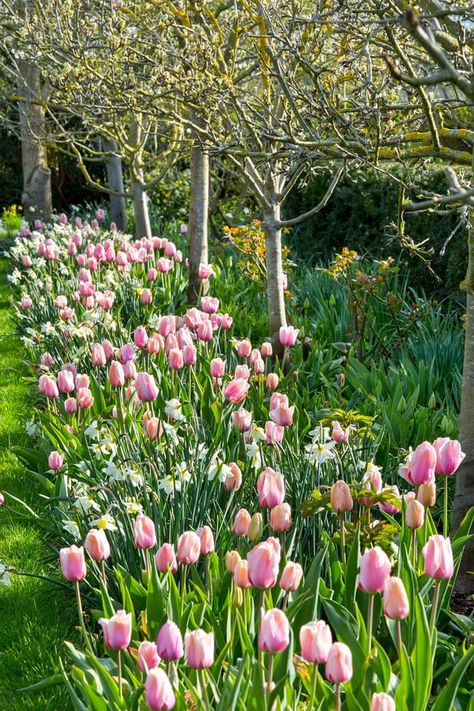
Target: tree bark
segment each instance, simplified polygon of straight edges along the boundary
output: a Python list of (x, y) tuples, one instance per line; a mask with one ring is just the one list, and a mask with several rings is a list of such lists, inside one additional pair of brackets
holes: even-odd
[[(209, 202), (209, 155), (203, 148), (198, 135), (195, 135), (191, 153), (191, 178), (188, 234), (189, 240), (189, 273), (188, 304), (195, 304), (199, 294), (207, 293), (208, 281), (199, 279), (199, 264), (208, 264), (208, 224)], [(200, 121), (197, 117), (193, 116), (194, 123)]]
[(42, 94), (41, 87), (41, 80), (39, 70), (30, 62), (19, 59), (18, 64), (21, 76), (18, 80), (19, 105), (19, 120), (21, 136), (23, 183), (22, 201), (25, 219), (29, 222), (49, 217), (52, 211), (51, 172), (48, 165), (47, 150), (42, 140), (45, 134), (45, 114), (40, 102)]
[(274, 192), (266, 195), (270, 202), (271, 208), (265, 211), (263, 225), (265, 233), (266, 245), (267, 296), (268, 317), (274, 354), (280, 356), (285, 352), (279, 341), (279, 331), (281, 326), (286, 326), (286, 315), (283, 282), (282, 239), (281, 229), (278, 225), (280, 218), (280, 204)]
[(141, 179), (131, 175), (130, 182), (133, 199), (135, 223), (136, 234), (137, 238), (145, 237), (150, 238), (151, 236), (151, 226), (149, 217), (148, 202), (148, 196), (145, 189), (144, 184)]
[[(453, 530), (457, 529), (466, 513), (474, 504), (474, 208), (470, 208), (470, 218), (468, 238), (468, 267), (465, 282), (465, 289), (467, 294), (463, 378), (461, 398), (460, 427), (460, 441), (466, 456), (456, 475), (456, 485), (453, 509)], [(474, 543), (470, 542), (466, 546), (456, 585), (456, 589), (463, 593), (474, 594)]]
[[(112, 139), (104, 138), (103, 143), (103, 148), (106, 153), (110, 153), (105, 157), (108, 185), (109, 190), (115, 193), (124, 193), (124, 188), (122, 164), (122, 160), (118, 153), (116, 142)], [(116, 195), (111, 192), (109, 196), (110, 206), (111, 222), (115, 223), (118, 230), (124, 232), (126, 231), (126, 212), (125, 195)]]

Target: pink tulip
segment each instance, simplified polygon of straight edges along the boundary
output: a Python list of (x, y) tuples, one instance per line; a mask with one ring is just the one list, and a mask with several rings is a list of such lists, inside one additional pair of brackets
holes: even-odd
[(288, 407), (284, 406), (279, 407), (270, 411), (269, 415), (271, 420), (281, 427), (287, 427), (293, 425), (293, 414), (295, 406)]
[(283, 476), (279, 473), (270, 468), (266, 468), (260, 475), (257, 481), (257, 489), (260, 507), (271, 508), (280, 504), (283, 503), (285, 492), (285, 485)]
[(56, 451), (52, 451), (48, 457), (48, 466), (50, 470), (56, 471), (60, 469), (63, 465), (64, 459), (63, 455)]
[(85, 388), (89, 388), (90, 384), (90, 379), (88, 375), (86, 374), (77, 374), (75, 377), (75, 387), (78, 389)]
[(235, 550), (231, 551), (227, 551), (225, 561), (226, 567), (229, 573), (233, 574), (237, 565), (241, 560), (240, 554)]
[(261, 348), (261, 353), (264, 358), (267, 358), (272, 356), (273, 350), (271, 342), (267, 341), (263, 342)]
[(251, 429), (252, 419), (252, 413), (242, 407), (232, 413), (232, 422), (234, 426), (241, 432), (246, 432)]
[(213, 275), (213, 270), (211, 265), (201, 263), (199, 264), (198, 273), (198, 277), (203, 280), (208, 279)]
[(206, 633), (203, 629), (199, 629), (192, 632), (188, 632), (185, 637), (186, 657), (188, 665), (196, 669), (201, 669), (210, 667), (214, 661), (214, 636), (213, 632)]
[(247, 358), (250, 354), (252, 350), (252, 346), (249, 339), (243, 339), (245, 340), (239, 341), (235, 344), (235, 348), (239, 356)]
[[(393, 515), (400, 512), (400, 507), (389, 501), (378, 504), (379, 508), (386, 513)], [(391, 492), (396, 498), (398, 502), (400, 499), (400, 494), (399, 490), (397, 486), (392, 486), (388, 485), (383, 489), (382, 494), (384, 491)]]
[(303, 574), (302, 566), (298, 563), (288, 561), (282, 573), (280, 581), (280, 588), (288, 592), (292, 592), (296, 591), (300, 584)]
[(160, 334), (156, 334), (149, 338), (147, 345), (147, 352), (152, 355), (158, 353), (163, 350), (164, 346), (164, 342), (162, 337)]
[(279, 383), (279, 376), (275, 373), (269, 373), (266, 380), (266, 387), (269, 389), (274, 390), (278, 387)]
[(405, 518), (406, 525), (411, 529), (417, 529), (423, 526), (425, 517), (425, 510), (423, 505), (417, 499), (413, 499), (408, 502), (406, 509)]
[(95, 343), (92, 349), (91, 358), (91, 365), (101, 367), (105, 365), (106, 361), (106, 355), (104, 349), (101, 344)]
[(409, 604), (407, 594), (402, 580), (398, 577), (393, 576), (388, 578), (385, 582), (383, 596), (384, 614), (390, 619), (398, 620), (405, 619), (409, 613)]
[(245, 364), (241, 364), (236, 366), (234, 373), (234, 379), (242, 379), (248, 381), (250, 377), (251, 373), (250, 368)]
[(261, 623), (258, 639), (258, 646), (260, 650), (264, 652), (275, 653), (280, 652), (287, 648), (289, 644), (289, 633), (290, 631), (288, 619), (282, 610), (275, 608), (266, 612), (263, 616)]
[(4, 499), (4, 494), (0, 492), (0, 506), (4, 504), (5, 498)]
[(75, 398), (67, 398), (64, 403), (65, 412), (68, 414), (74, 414), (77, 410), (77, 402)]
[(86, 566), (83, 547), (78, 547), (74, 545), (68, 548), (64, 548), (60, 550), (60, 560), (61, 570), (64, 578), (69, 581), (78, 581), (84, 579), (87, 571)]
[(383, 692), (379, 692), (374, 694), (371, 702), (370, 711), (396, 711), (395, 700), (387, 694)]
[(245, 380), (240, 378), (231, 381), (224, 390), (224, 397), (229, 400), (233, 404), (238, 404), (244, 400), (247, 394), (249, 387), (249, 383)]
[(108, 376), (110, 385), (114, 388), (118, 388), (123, 386), (125, 381), (125, 376), (123, 367), (121, 363), (117, 361), (112, 361), (109, 370)]
[(289, 403), (288, 396), (284, 394), (277, 392), (273, 392), (270, 398), (269, 409), (271, 411), (277, 409), (281, 407), (288, 407)]
[(156, 535), (154, 522), (148, 517), (140, 513), (133, 521), (134, 531), (134, 542), (136, 547), (140, 549), (147, 549), (156, 545)]
[(273, 445), (280, 445), (282, 442), (284, 434), (284, 427), (279, 425), (272, 421), (267, 421), (265, 424), (265, 438), (266, 444)]
[(466, 455), (462, 452), (460, 442), (456, 440), (452, 440), (447, 438), (438, 438), (432, 443), (437, 455), (435, 474), (450, 475), (456, 472)]
[(111, 360), (114, 358), (115, 352), (114, 348), (110, 341), (106, 340), (104, 340), (101, 344), (107, 360)]
[(242, 473), (240, 467), (234, 462), (230, 462), (228, 466), (229, 471), (226, 475), (226, 478), (224, 482), (224, 488), (229, 491), (232, 490), (238, 491), (240, 489), (242, 482)]
[(142, 349), (147, 347), (148, 340), (148, 336), (146, 330), (144, 326), (139, 326), (135, 329), (133, 338), (135, 346)]
[[(197, 351), (195, 345), (188, 345), (184, 346), (183, 353), (184, 364), (190, 366), (196, 365), (197, 359)], [(171, 359), (170, 364), (171, 366)]]
[(328, 680), (337, 684), (343, 683), (349, 681), (351, 678), (353, 673), (352, 662), (352, 656), (350, 648), (344, 643), (334, 642), (330, 649), (325, 669), (325, 673)]
[(346, 512), (352, 510), (353, 506), (353, 501), (350, 488), (347, 483), (342, 480), (340, 480), (331, 486), (330, 496), (332, 508), (336, 511), (341, 512)]
[(206, 526), (196, 529), (196, 535), (198, 535), (200, 539), (200, 553), (203, 555), (208, 555), (215, 550), (215, 546), (214, 539), (212, 531), (210, 527), (206, 525)]
[(144, 685), (146, 702), (149, 708), (153, 711), (167, 711), (174, 708), (176, 701), (172, 685), (165, 671), (157, 666), (156, 666), (149, 671)]
[(323, 621), (313, 621), (302, 626), (299, 635), (301, 651), (301, 655), (305, 661), (315, 664), (326, 664), (332, 644), (332, 634), (328, 625)]
[(147, 288), (146, 288), (141, 291), (141, 292), (139, 296), (139, 300), (141, 305), (149, 305), (151, 304), (153, 300), (153, 296), (151, 290)]
[(46, 397), (51, 399), (59, 397), (59, 391), (57, 385), (55, 381), (51, 376), (45, 375), (41, 375), (39, 379), (39, 389)]
[(237, 513), (234, 520), (233, 528), (233, 532), (238, 536), (246, 536), (247, 534), (251, 519), (250, 513), (244, 508), (241, 508)]
[(162, 573), (167, 572), (168, 566), (172, 573), (176, 573), (178, 566), (173, 545), (169, 543), (164, 543), (158, 550), (155, 555), (155, 560), (158, 571)]
[(199, 339), (204, 342), (210, 342), (213, 338), (213, 328), (211, 320), (206, 320), (198, 325), (197, 330), (196, 328), (196, 333)]
[(284, 502), (272, 508), (270, 512), (270, 527), (277, 532), (284, 532), (290, 529), (292, 522), (292, 516), (290, 504)]
[[(368, 471), (364, 475), (362, 480), (363, 488), (372, 494), (381, 492), (383, 486), (382, 477), (380, 472), (377, 467), (370, 467)], [(360, 497), (358, 501), (362, 505), (369, 505), (372, 500), (372, 496), (366, 497)]]
[(279, 331), (279, 340), (281, 345), (285, 347), (289, 347), (293, 346), (296, 342), (299, 330), (291, 326), (286, 327), (282, 326)]
[(417, 497), (418, 501), (425, 507), (433, 507), (436, 502), (436, 484), (434, 480), (420, 486), (418, 490)]
[(332, 426), (331, 439), (337, 443), (341, 443), (342, 442), (347, 443), (349, 439), (350, 429), (351, 428), (343, 429), (337, 420), (332, 420)]
[(157, 387), (153, 376), (145, 372), (139, 372), (136, 377), (135, 384), (137, 395), (141, 402), (153, 402), (158, 396), (158, 387)]
[(102, 561), (108, 559), (111, 553), (109, 543), (105, 531), (102, 529), (91, 529), (88, 533), (85, 540), (84, 545), (91, 558), (96, 561)]
[(57, 382), (58, 388), (61, 393), (67, 394), (75, 390), (75, 386), (74, 377), (72, 372), (68, 370), (62, 370), (58, 373)]
[(434, 478), (437, 459), (436, 450), (430, 443), (425, 441), (419, 445), (411, 455), (409, 459), (408, 481), (413, 485), (416, 486), (426, 483)]
[(371, 593), (382, 592), (386, 581), (390, 574), (391, 568), (390, 562), (386, 554), (378, 545), (373, 548), (367, 549), (361, 558), (360, 563), (359, 588), (365, 592)]
[(137, 376), (137, 370), (134, 361), (127, 361), (124, 366), (124, 374), (126, 379), (129, 380), (134, 380)]
[(26, 310), (31, 308), (33, 303), (32, 299), (29, 296), (25, 295), (21, 298), (20, 305), (20, 307), (25, 310)]
[(176, 661), (183, 657), (183, 643), (180, 630), (174, 622), (168, 620), (161, 628), (157, 637), (157, 648), (158, 654), (164, 661)]
[(203, 312), (210, 314), (217, 312), (219, 308), (219, 299), (211, 296), (201, 297), (201, 308)]
[(276, 584), (279, 570), (280, 559), (280, 555), (272, 544), (267, 541), (261, 543), (256, 546), (248, 553), (247, 557), (249, 572), (249, 578), (253, 586), (263, 589), (272, 588)]
[(199, 557), (201, 550), (201, 541), (197, 533), (190, 531), (186, 531), (178, 538), (177, 558), (180, 563), (186, 565), (196, 563)]
[(233, 580), (235, 586), (244, 589), (250, 587), (251, 585), (248, 572), (248, 562), (245, 560), (238, 560), (235, 564), (233, 571)]
[(77, 392), (77, 401), (79, 408), (84, 409), (89, 409), (93, 406), (94, 400), (93, 396), (90, 390), (85, 387), (80, 387)]
[(153, 669), (158, 666), (160, 662), (160, 658), (158, 654), (157, 648), (155, 643), (150, 641), (142, 641), (138, 647), (137, 664), (139, 671), (143, 672), (147, 672), (151, 669)]
[(180, 349), (176, 348), (172, 348), (168, 354), (168, 358), (170, 367), (174, 370), (178, 370), (183, 368), (184, 362), (184, 358), (183, 353)]
[(53, 357), (50, 353), (46, 352), (41, 355), (41, 356), (40, 360), (41, 364), (48, 367), (54, 365), (55, 361)]
[(439, 535), (432, 535), (422, 550), (425, 563), (424, 568), (427, 576), (437, 579), (449, 579), (452, 577), (454, 570), (453, 554), (450, 539)]
[(210, 375), (214, 378), (222, 378), (225, 372), (225, 365), (224, 361), (220, 358), (215, 358), (211, 360), (210, 367)]
[(123, 650), (127, 649), (130, 644), (132, 632), (132, 613), (127, 614), (124, 610), (120, 610), (109, 619), (104, 618), (98, 619), (103, 629), (105, 645), (110, 649)]

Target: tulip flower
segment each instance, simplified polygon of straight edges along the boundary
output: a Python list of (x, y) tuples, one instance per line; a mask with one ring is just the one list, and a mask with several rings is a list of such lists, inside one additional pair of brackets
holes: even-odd
[(390, 575), (391, 565), (387, 556), (380, 547), (376, 546), (374, 548), (366, 550), (362, 556), (360, 561), (359, 588), (365, 592), (369, 593), (369, 598), (367, 628), (368, 647), (370, 652), (372, 641), (373, 608), (374, 604), (374, 594), (383, 590), (387, 579)]
[(279, 384), (279, 377), (275, 372), (274, 374), (273, 372), (268, 374), (266, 381), (266, 387), (271, 390), (276, 390)]
[(384, 692), (380, 692), (373, 695), (370, 708), (370, 711), (396, 711), (396, 708), (394, 699)]
[(263, 589), (272, 588), (276, 584), (279, 570), (280, 559), (280, 555), (272, 544), (267, 541), (261, 543), (256, 546), (248, 553), (247, 558), (249, 569), (249, 578), (253, 586)]
[(157, 648), (155, 643), (150, 641), (143, 641), (139, 644), (137, 659), (137, 666), (140, 672), (146, 672), (158, 666), (160, 662), (160, 658), (158, 654)]
[(75, 387), (74, 377), (73, 373), (69, 370), (64, 369), (59, 372), (57, 378), (57, 383), (59, 391), (64, 394), (68, 394), (74, 391)]
[(416, 497), (421, 504), (426, 508), (435, 506), (436, 500), (436, 485), (434, 481), (430, 481), (425, 484), (421, 485), (418, 489)]
[(265, 423), (265, 438), (266, 444), (273, 445), (281, 445), (283, 439), (284, 433), (284, 427), (277, 424), (270, 420)]
[(109, 543), (105, 531), (102, 529), (91, 529), (88, 533), (85, 540), (84, 545), (85, 548), (93, 560), (99, 562), (104, 561), (110, 557), (111, 552)]
[(270, 419), (274, 422), (281, 427), (287, 427), (293, 425), (293, 414), (295, 406), (287, 407), (289, 406), (279, 406), (269, 412)]
[(350, 488), (347, 483), (342, 480), (340, 480), (331, 486), (330, 496), (331, 504), (334, 510), (340, 512), (346, 512), (352, 510), (353, 506), (353, 501)]
[(332, 644), (332, 634), (328, 625), (323, 621), (313, 621), (301, 627), (299, 636), (301, 649), (301, 655), (305, 661), (315, 664), (326, 664)]
[(290, 504), (284, 502), (272, 508), (270, 512), (270, 525), (273, 530), (277, 532), (284, 532), (290, 529), (292, 522), (292, 514)]
[(280, 652), (287, 648), (289, 641), (289, 622), (284, 612), (276, 608), (266, 611), (262, 619), (258, 640), (258, 646), (261, 651), (268, 652), (272, 654)]
[(245, 339), (240, 341), (235, 344), (235, 348), (239, 356), (245, 358), (249, 357), (252, 350), (252, 346), (249, 339)]
[(166, 572), (168, 568), (174, 573), (178, 570), (178, 566), (173, 545), (169, 543), (164, 543), (158, 550), (155, 555), (155, 560), (158, 571), (162, 573)]
[(110, 385), (114, 388), (119, 388), (123, 386), (125, 381), (125, 376), (122, 364), (118, 361), (112, 361), (111, 365), (110, 365), (108, 377)]
[(246, 509), (240, 509), (237, 513), (234, 520), (233, 528), (233, 532), (238, 536), (246, 536), (248, 531), (249, 526), (251, 521), (251, 517), (249, 513)]
[(272, 356), (273, 350), (271, 342), (267, 341), (266, 341), (262, 343), (261, 349), (261, 353), (264, 358), (267, 358)]
[(212, 314), (217, 312), (219, 308), (219, 299), (215, 297), (210, 296), (201, 297), (201, 307), (202, 311), (208, 314)]
[(174, 622), (168, 620), (160, 629), (158, 634), (156, 643), (158, 655), (165, 661), (176, 661), (183, 657), (183, 642), (180, 630)]
[(137, 395), (141, 402), (153, 402), (158, 396), (158, 390), (153, 376), (145, 372), (139, 372), (136, 377), (135, 384)]
[(150, 670), (148, 674), (144, 685), (146, 702), (149, 708), (153, 711), (166, 711), (174, 708), (176, 701), (172, 685), (165, 671), (159, 667), (155, 667)]
[(417, 486), (426, 483), (434, 478), (437, 459), (436, 449), (430, 443), (425, 441), (419, 445), (409, 457), (406, 464), (407, 470), (405, 473), (407, 479), (412, 485)]
[(220, 358), (213, 358), (210, 363), (210, 373), (213, 378), (217, 379), (222, 378), (225, 372), (225, 365), (224, 361)]
[(233, 574), (237, 565), (241, 560), (240, 554), (235, 550), (226, 552), (225, 564), (226, 562), (226, 567), (229, 573)]
[(63, 455), (56, 451), (52, 451), (48, 457), (48, 466), (50, 470), (56, 471), (60, 469), (63, 465), (64, 459)]
[(280, 588), (287, 592), (293, 592), (297, 590), (301, 581), (303, 574), (302, 566), (298, 563), (288, 561), (282, 573), (280, 580)]
[(249, 387), (248, 382), (242, 378), (238, 378), (233, 380), (225, 387), (224, 392), (224, 397), (228, 400), (233, 404), (238, 404), (244, 400), (247, 394)]
[(230, 462), (228, 465), (228, 471), (224, 483), (224, 488), (229, 491), (233, 490), (237, 491), (240, 489), (242, 482), (242, 473), (240, 467), (234, 462)]
[(428, 576), (438, 580), (451, 578), (454, 570), (453, 554), (450, 539), (439, 535), (432, 535), (422, 550), (425, 562), (425, 572)]
[(246, 432), (251, 429), (252, 421), (252, 413), (248, 411), (242, 407), (232, 413), (232, 422), (234, 426), (241, 432)]
[(103, 629), (105, 645), (111, 649), (117, 650), (118, 654), (118, 678), (120, 698), (122, 698), (122, 665), (121, 652), (126, 649), (130, 644), (132, 632), (132, 617), (131, 612), (127, 614), (124, 610), (120, 610), (109, 619), (102, 618), (98, 620)]
[(148, 336), (146, 330), (144, 326), (138, 326), (135, 330), (133, 336), (134, 343), (136, 347), (141, 349), (146, 348), (148, 341)]
[(405, 518), (406, 525), (410, 528), (414, 530), (419, 528), (423, 525), (425, 517), (425, 510), (423, 505), (417, 499), (413, 499), (408, 502), (406, 509)]
[(350, 429), (349, 427), (344, 430), (341, 426), (338, 420), (333, 420), (332, 423), (331, 439), (337, 443), (342, 443), (340, 442), (348, 443), (350, 433)]
[(257, 481), (257, 489), (260, 507), (268, 508), (272, 508), (282, 503), (285, 495), (285, 485), (283, 476), (279, 473), (270, 468), (266, 468), (260, 475)]
[(78, 548), (77, 546), (73, 545), (68, 548), (64, 548), (60, 550), (60, 561), (62, 573), (64, 578), (69, 581), (79, 581), (86, 577), (86, 566), (83, 547)]
[(186, 565), (196, 563), (199, 557), (201, 550), (201, 540), (196, 532), (188, 531), (182, 534), (178, 539), (177, 558), (181, 564)]
[(448, 476), (456, 472), (466, 455), (462, 452), (460, 443), (456, 440), (452, 440), (448, 438), (439, 438), (434, 441), (433, 446), (436, 452), (436, 464), (435, 473), (444, 476), (444, 492), (443, 531), (445, 538), (448, 534), (449, 527), (448, 516)]
[(352, 661), (352, 654), (350, 648), (344, 643), (336, 642), (331, 646), (325, 668), (325, 673), (328, 680), (336, 683), (336, 710), (340, 711), (340, 684), (349, 681), (352, 677), (353, 672)]
[(384, 586), (383, 599), (384, 614), (390, 619), (397, 620), (405, 619), (409, 613), (409, 604), (407, 594), (402, 580), (398, 577), (392, 576), (387, 579)]
[(202, 669), (210, 667), (214, 661), (214, 636), (213, 632), (206, 633), (203, 629), (199, 629), (192, 632), (188, 632), (185, 636), (186, 657), (188, 665), (196, 669)]
[(152, 520), (148, 517), (140, 513), (133, 521), (134, 529), (134, 542), (136, 547), (140, 549), (147, 549), (156, 545), (156, 537), (155, 526)]
[(247, 532), (247, 536), (251, 542), (255, 543), (259, 541), (262, 536), (263, 532), (263, 518), (261, 512), (257, 512), (252, 516)]
[(103, 367), (106, 363), (107, 360), (105, 350), (101, 344), (95, 343), (92, 349), (91, 358), (91, 365), (98, 367)]
[(235, 586), (241, 588), (247, 588), (251, 586), (248, 570), (248, 561), (244, 560), (239, 560), (235, 565), (233, 571), (233, 578)]
[(237, 365), (234, 371), (234, 379), (242, 379), (248, 381), (251, 375), (251, 372), (249, 367), (245, 364), (239, 364), (241, 365)]
[(279, 338), (280, 344), (286, 348), (288, 347), (292, 347), (296, 342), (299, 330), (294, 328), (293, 326), (282, 326), (279, 330)]

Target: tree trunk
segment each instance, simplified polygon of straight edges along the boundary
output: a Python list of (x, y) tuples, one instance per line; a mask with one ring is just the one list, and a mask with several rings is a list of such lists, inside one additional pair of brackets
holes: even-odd
[[(468, 241), (468, 266), (465, 285), (467, 295), (463, 376), (461, 399), (460, 428), (460, 441), (466, 456), (456, 476), (456, 486), (453, 510), (453, 530), (456, 530), (467, 512), (474, 504), (474, 353), (474, 208), (471, 208)], [(470, 542), (466, 547), (456, 585), (456, 589), (463, 593), (470, 594), (474, 593), (474, 543)]]
[(45, 136), (45, 114), (40, 102), (41, 98), (41, 82), (39, 70), (32, 63), (19, 59), (18, 64), (21, 76), (18, 82), (19, 104), (19, 120), (21, 136), (23, 183), (22, 201), (25, 219), (30, 222), (49, 217), (52, 211), (51, 172), (48, 165), (47, 150), (41, 139)]
[(271, 209), (265, 212), (263, 224), (266, 241), (267, 298), (268, 316), (272, 343), (275, 355), (281, 356), (284, 350), (279, 341), (279, 328), (286, 325), (286, 316), (284, 296), (283, 279), (282, 246), (281, 230), (278, 226), (280, 219), (280, 203), (275, 200), (275, 195), (269, 195), (271, 203)]
[(137, 238), (145, 237), (150, 238), (151, 236), (151, 228), (148, 207), (148, 198), (143, 181), (132, 176), (130, 182), (133, 199), (136, 234)]
[[(198, 136), (196, 134), (191, 152), (191, 181), (188, 235), (189, 239), (189, 273), (188, 304), (196, 303), (199, 293), (206, 293), (208, 285), (207, 280), (203, 281), (199, 277), (199, 264), (208, 264), (208, 223), (209, 201), (209, 155), (203, 148)], [(192, 116), (195, 122), (199, 120), (196, 116)]]
[[(112, 139), (104, 138), (103, 143), (103, 150), (110, 154), (105, 157), (108, 185), (109, 190), (115, 193), (123, 193), (124, 189), (122, 165), (122, 159), (118, 154), (116, 142)], [(109, 198), (110, 204), (111, 222), (115, 223), (118, 230), (124, 232), (126, 231), (126, 207), (124, 195), (117, 195), (110, 193)]]

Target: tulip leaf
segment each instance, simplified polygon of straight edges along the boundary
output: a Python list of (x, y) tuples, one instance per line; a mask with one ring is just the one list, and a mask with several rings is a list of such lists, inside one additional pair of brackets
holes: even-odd
[(459, 686), (463, 676), (473, 660), (474, 654), (474, 647), (471, 647), (460, 661), (456, 665), (450, 674), (446, 685), (439, 694), (430, 710), (432, 711), (448, 711), (454, 705)]
[(146, 608), (146, 615), (150, 638), (155, 639), (159, 629), (165, 621), (165, 604), (162, 586), (158, 576), (155, 562), (152, 556), (150, 568), (150, 576), (147, 595)]

